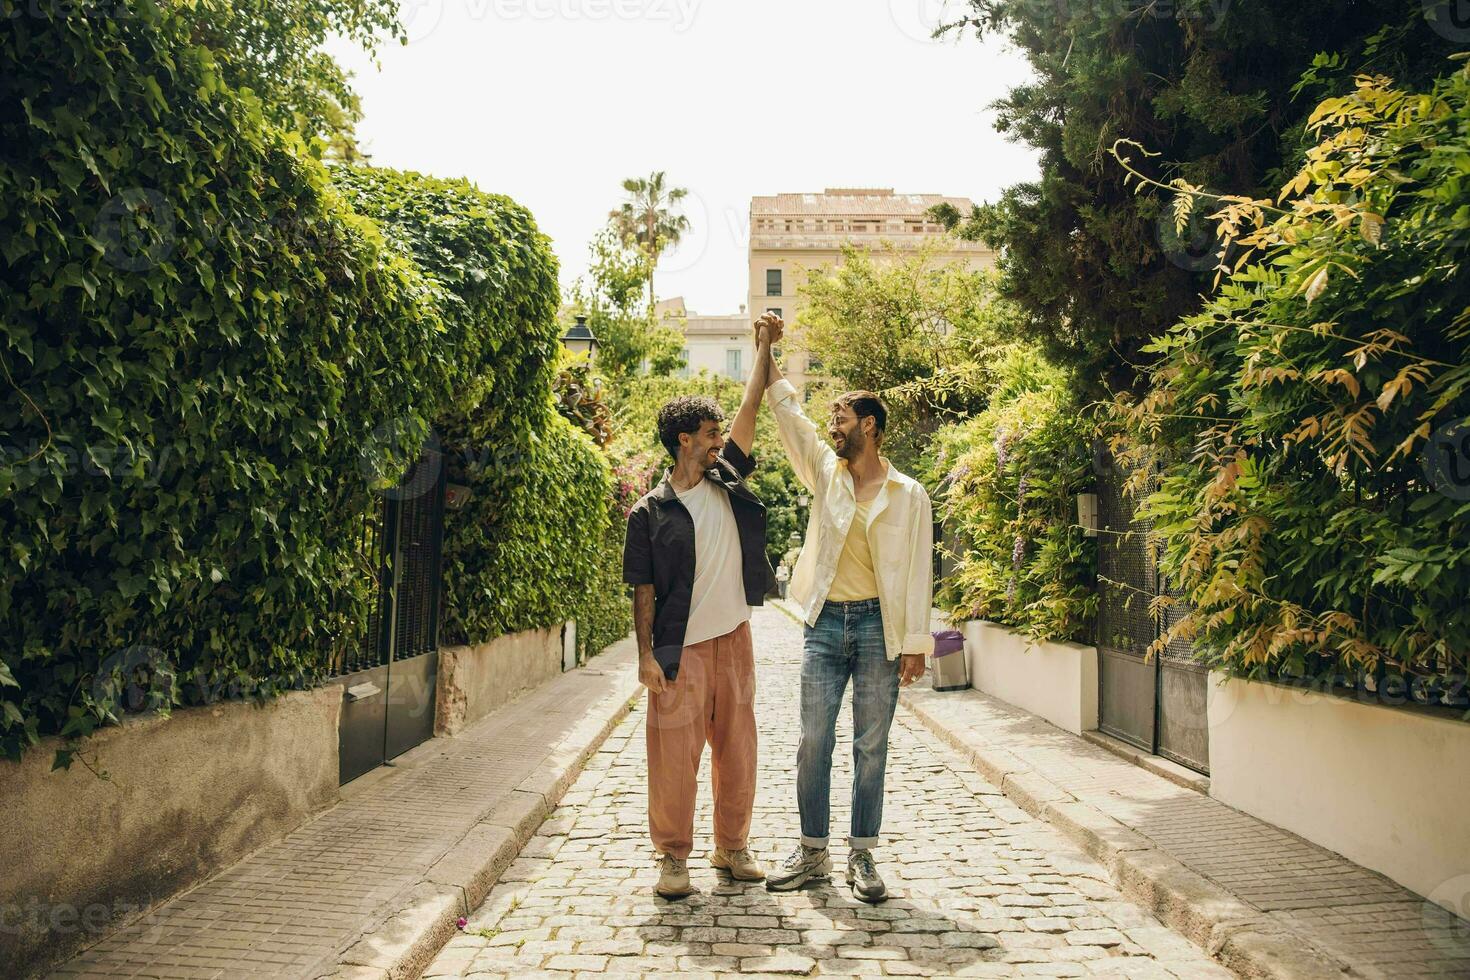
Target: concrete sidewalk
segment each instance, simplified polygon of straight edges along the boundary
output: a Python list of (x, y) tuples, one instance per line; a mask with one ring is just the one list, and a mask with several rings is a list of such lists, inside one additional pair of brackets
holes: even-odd
[(902, 701), (932, 731), (959, 751), (1024, 810), (1059, 827), (1106, 867), (1124, 894), (1205, 949), (1239, 975), (1269, 977), (1470, 977), (1470, 924), (1382, 876), (1289, 833), (1225, 805), (1192, 788), (1145, 769), (1099, 746), (979, 691), (937, 693), (924, 683), (903, 691)]
[(633, 642), (628, 638), (579, 669), (561, 675), (452, 738), (430, 740), (344, 788), (341, 802), (300, 828), (93, 945), (51, 975), (69, 978), (149, 977), (153, 978), (348, 977), (374, 980), (417, 975), (455, 931), (455, 919), (477, 906), (629, 707), (638, 690)]

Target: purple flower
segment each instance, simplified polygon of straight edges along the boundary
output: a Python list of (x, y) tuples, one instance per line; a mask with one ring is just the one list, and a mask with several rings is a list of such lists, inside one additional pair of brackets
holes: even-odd
[(467, 919), (462, 916), (456, 919), (456, 927), (460, 930), (464, 930), (467, 925)]
[(1023, 535), (1017, 534), (1014, 539), (1012, 558), (1012, 565), (1013, 569), (1019, 569), (1023, 560), (1025, 552), (1026, 541)]
[(1011, 438), (1009, 431), (1003, 429), (997, 431), (994, 441), (997, 469), (1003, 469), (1008, 461), (1008, 448)]

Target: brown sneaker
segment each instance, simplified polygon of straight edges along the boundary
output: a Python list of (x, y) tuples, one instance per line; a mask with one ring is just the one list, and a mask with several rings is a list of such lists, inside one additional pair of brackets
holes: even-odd
[(659, 878), (654, 890), (657, 896), (669, 899), (686, 897), (694, 892), (688, 873), (687, 860), (673, 857), (662, 853), (659, 858)]
[(716, 847), (711, 856), (710, 863), (715, 868), (727, 870), (733, 878), (743, 881), (754, 881), (763, 880), (765, 876), (762, 867), (746, 847), (732, 850)]

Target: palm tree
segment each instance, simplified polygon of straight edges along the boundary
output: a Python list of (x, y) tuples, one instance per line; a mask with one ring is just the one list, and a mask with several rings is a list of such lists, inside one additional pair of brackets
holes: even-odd
[(686, 215), (675, 213), (673, 209), (689, 192), (684, 188), (666, 187), (664, 171), (651, 173), (649, 178), (628, 178), (621, 185), (630, 198), (609, 215), (611, 223), (621, 239), (641, 250), (648, 259), (648, 298), (650, 315), (654, 306), (654, 270), (661, 252), (678, 244), (684, 232), (689, 231), (690, 223)]

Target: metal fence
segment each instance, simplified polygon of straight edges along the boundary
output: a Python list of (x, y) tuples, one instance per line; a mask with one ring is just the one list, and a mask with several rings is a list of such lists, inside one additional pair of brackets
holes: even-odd
[(1207, 667), (1198, 661), (1191, 642), (1175, 638), (1154, 655), (1150, 648), (1186, 611), (1180, 602), (1164, 607), (1155, 618), (1154, 602), (1161, 594), (1181, 598), (1161, 575), (1150, 523), (1138, 515), (1139, 500), (1152, 489), (1152, 481), (1144, 477), (1129, 493), (1129, 474), (1104, 457), (1098, 480), (1099, 517), (1097, 646), (1099, 653), (1099, 727), (1106, 733), (1201, 772), (1208, 772)]

